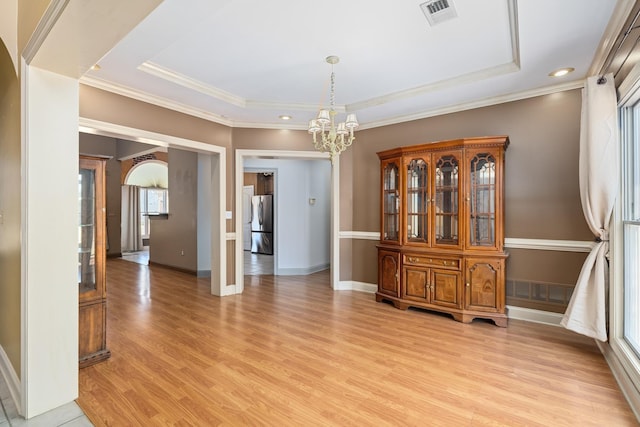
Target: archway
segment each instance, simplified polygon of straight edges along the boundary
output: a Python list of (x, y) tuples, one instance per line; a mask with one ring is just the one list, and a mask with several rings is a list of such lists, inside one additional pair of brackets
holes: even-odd
[[(156, 159), (153, 153), (149, 155), (137, 157), (121, 163), (125, 175), (122, 183), (121, 194), (122, 205), (121, 212), (121, 246), (123, 254), (123, 259), (144, 264), (148, 264), (151, 239), (151, 223), (154, 218), (167, 215), (169, 211), (169, 178), (168, 165), (166, 161)], [(146, 160), (147, 157), (153, 157)]]

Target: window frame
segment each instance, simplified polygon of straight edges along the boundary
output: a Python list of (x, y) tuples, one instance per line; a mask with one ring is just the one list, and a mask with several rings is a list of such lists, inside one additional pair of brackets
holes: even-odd
[[(640, 147), (640, 65), (636, 65), (618, 89), (619, 139), (620, 146), (619, 191), (614, 208), (610, 230), (610, 256), (611, 264), (609, 281), (610, 285), (609, 290), (609, 345), (624, 371), (637, 390), (640, 390), (640, 354), (626, 340), (624, 334), (625, 301), (624, 296), (625, 283), (624, 278), (625, 261), (624, 240), (624, 222), (627, 212), (626, 202), (629, 189), (629, 181), (627, 173), (633, 160), (629, 155), (628, 150), (629, 140), (635, 139), (638, 147)], [(635, 167), (640, 169), (640, 164)]]
[[(169, 198), (168, 189), (164, 188), (150, 187), (140, 187), (139, 194), (140, 211), (141, 231), (142, 238), (145, 239), (150, 238), (150, 221), (149, 217), (155, 215), (164, 215), (169, 213)], [(161, 212), (149, 212), (149, 198), (148, 196), (149, 190), (164, 192), (164, 200), (165, 210)]]

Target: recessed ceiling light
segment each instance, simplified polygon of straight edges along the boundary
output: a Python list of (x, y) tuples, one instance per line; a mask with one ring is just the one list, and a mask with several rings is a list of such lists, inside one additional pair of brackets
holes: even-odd
[(549, 76), (554, 77), (561, 77), (566, 75), (574, 71), (575, 69), (571, 67), (564, 67), (566, 68), (561, 68), (553, 71), (549, 73)]
[(290, 120), (292, 117), (289, 115), (281, 115), (278, 117), (282, 120)]
[(96, 71), (101, 69), (100, 65), (96, 63), (92, 66), (89, 68), (93, 71)]

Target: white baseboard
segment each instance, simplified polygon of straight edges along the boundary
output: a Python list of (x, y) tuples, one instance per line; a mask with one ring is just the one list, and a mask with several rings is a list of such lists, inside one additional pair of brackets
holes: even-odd
[(640, 393), (629, 376), (624, 367), (624, 366), (616, 352), (612, 349), (610, 344), (595, 340), (596, 343), (604, 357), (631, 409), (638, 420), (640, 420)]
[(235, 284), (231, 284), (229, 285), (223, 286), (221, 290), (221, 294), (217, 296), (225, 297), (224, 296), (234, 295), (237, 294), (237, 285)]
[[(0, 381), (4, 381), (7, 386), (10, 396), (17, 410), (18, 414), (22, 414), (21, 407), (21, 384), (19, 379), (4, 349), (0, 345), (0, 375), (2, 378)], [(4, 396), (0, 396), (1, 399)]]
[(377, 285), (368, 283), (353, 281), (340, 281), (336, 287), (334, 287), (334, 290), (350, 290), (363, 292), (368, 293), (375, 293), (377, 290)]
[(514, 306), (507, 306), (509, 319), (515, 319), (555, 326), (560, 326), (560, 322), (563, 316), (563, 314), (538, 310)]
[(294, 275), (307, 275), (326, 270), (330, 268), (330, 266), (327, 262), (326, 264), (320, 264), (322, 265), (313, 266), (305, 268), (279, 268), (277, 271), (277, 275), (287, 276)]

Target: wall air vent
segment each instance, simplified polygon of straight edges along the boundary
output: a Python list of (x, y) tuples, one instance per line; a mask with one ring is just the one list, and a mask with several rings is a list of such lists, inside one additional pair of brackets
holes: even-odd
[(431, 0), (421, 4), (420, 6), (431, 26), (433, 26), (454, 18), (458, 16), (454, 6), (452, 0)]

